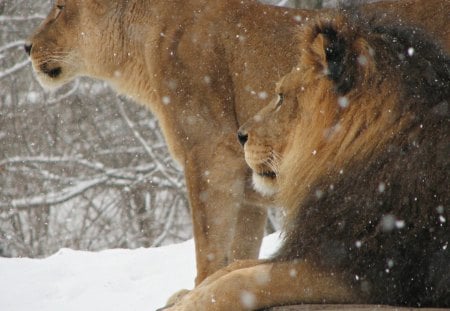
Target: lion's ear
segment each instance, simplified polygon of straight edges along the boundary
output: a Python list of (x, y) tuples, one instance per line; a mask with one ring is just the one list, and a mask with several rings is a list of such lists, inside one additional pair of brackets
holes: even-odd
[(328, 20), (319, 21), (312, 32), (314, 35), (310, 47), (310, 51), (315, 54), (315, 59), (320, 62), (319, 67), (323, 68), (324, 73), (335, 83), (335, 87), (338, 93), (343, 94), (347, 93), (353, 87), (355, 70), (353, 70), (355, 57), (351, 47), (351, 43), (346, 35), (347, 31), (345, 26), (341, 19), (333, 19), (332, 21)]
[(316, 62), (315, 67), (320, 69), (326, 74), (328, 78), (334, 82), (335, 88), (339, 94), (344, 95), (350, 91), (355, 84), (356, 79), (361, 82), (368, 79), (375, 68), (374, 52), (367, 41), (359, 35), (359, 30), (344, 15), (339, 15), (332, 18), (322, 19), (317, 22), (307, 34), (309, 43), (309, 50), (313, 55), (312, 59)]

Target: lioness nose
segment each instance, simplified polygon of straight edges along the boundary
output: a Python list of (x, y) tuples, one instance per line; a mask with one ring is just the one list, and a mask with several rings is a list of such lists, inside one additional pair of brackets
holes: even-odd
[(239, 141), (242, 146), (244, 146), (248, 139), (248, 134), (244, 133), (240, 131), (238, 131), (237, 136)]
[(30, 56), (32, 47), (32, 44), (25, 44), (24, 47), (25, 52)]

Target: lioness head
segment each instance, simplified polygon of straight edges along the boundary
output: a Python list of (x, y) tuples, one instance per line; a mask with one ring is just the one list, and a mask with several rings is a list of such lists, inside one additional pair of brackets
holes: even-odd
[[(343, 173), (349, 163), (366, 159), (415, 119), (415, 113), (409, 109), (414, 107), (411, 98), (418, 103), (424, 98), (424, 94), (415, 94), (415, 86), (429, 83), (438, 75), (430, 70), (425, 57), (439, 53), (435, 47), (423, 45), (418, 38), (411, 37), (405, 38), (398, 37), (394, 30), (379, 28), (367, 29), (364, 22), (353, 23), (347, 15), (323, 16), (317, 21), (304, 27), (299, 34), (299, 57), (297, 66), (279, 82), (276, 88), (277, 97), (271, 103), (240, 128), (238, 135), (244, 147), (246, 161), (252, 170), (255, 189), (265, 194), (273, 194), (279, 189), (296, 189), (295, 184), (302, 183), (298, 188), (306, 189), (314, 183), (318, 177)], [(427, 97), (437, 96), (430, 92)]]
[[(33, 68), (41, 84), (46, 87), (52, 88), (57, 87), (71, 80), (76, 76), (95, 73), (95, 63), (100, 53), (105, 47), (100, 44), (106, 40), (100, 40), (101, 37), (111, 35), (101, 30), (106, 29), (105, 18), (101, 18), (114, 4), (104, 0), (56, 0), (49, 14), (36, 31), (28, 40), (25, 46), (25, 50), (31, 57)], [(92, 65), (89, 60), (93, 60)]]

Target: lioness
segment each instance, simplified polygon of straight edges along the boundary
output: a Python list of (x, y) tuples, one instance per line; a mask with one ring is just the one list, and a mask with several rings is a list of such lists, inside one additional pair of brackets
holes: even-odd
[[(197, 283), (213, 272), (237, 258), (256, 258), (259, 248), (266, 218), (266, 210), (258, 206), (258, 198), (249, 183), (249, 172), (234, 134), (241, 124), (268, 103), (267, 92), (273, 89), (274, 83), (291, 69), (295, 62), (295, 46), (294, 25), (301, 23), (317, 13), (269, 6), (248, 0), (115, 0), (56, 0), (48, 16), (26, 44), (25, 49), (31, 56), (33, 67), (42, 85), (55, 88), (79, 76), (88, 76), (108, 81), (120, 92), (149, 107), (159, 120), (171, 154), (184, 168), (192, 213), (197, 263)], [(415, 6), (404, 6), (412, 1), (387, 3), (394, 16), (403, 14), (426, 28), (437, 29), (436, 36), (448, 43), (448, 1), (436, 0), (428, 1), (414, 0)], [(429, 12), (434, 12), (435, 16), (429, 19)]]
[(450, 307), (450, 195), (448, 187), (450, 183), (450, 58), (427, 37), (409, 28), (379, 22), (378, 15), (368, 22), (354, 14), (325, 15), (299, 32), (299, 62), (279, 83), (277, 89), (278, 97), (240, 128), (240, 137), (245, 149), (245, 159), (253, 171), (254, 183), (265, 192), (276, 192), (279, 203), (287, 212), (283, 244), (272, 260), (237, 262), (209, 277), (169, 310), (254, 310), (272, 306), (299, 303), (365, 303), (415, 306)]

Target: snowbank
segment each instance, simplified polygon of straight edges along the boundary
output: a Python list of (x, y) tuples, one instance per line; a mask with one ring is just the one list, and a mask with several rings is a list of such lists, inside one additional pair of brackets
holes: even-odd
[[(195, 274), (194, 244), (192, 239), (183, 243), (156, 248), (128, 250), (124, 249), (107, 250), (99, 252), (88, 252), (63, 249), (46, 259), (12, 258), (0, 258), (0, 311), (27, 311), (31, 310), (48, 311), (100, 311), (104, 310), (113, 311), (151, 311), (164, 305), (167, 298), (176, 291), (183, 288), (192, 288)], [(275, 250), (279, 243), (279, 234), (272, 234), (264, 239), (261, 254), (261, 259), (267, 257)]]

